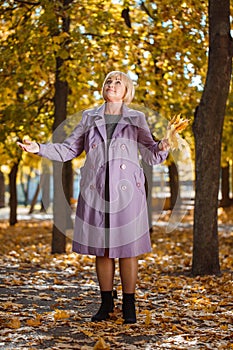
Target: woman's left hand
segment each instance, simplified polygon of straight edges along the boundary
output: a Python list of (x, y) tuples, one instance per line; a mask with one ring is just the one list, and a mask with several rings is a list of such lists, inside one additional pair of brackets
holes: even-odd
[(160, 150), (163, 151), (169, 151), (170, 147), (170, 145), (168, 139), (163, 139), (159, 142), (159, 146), (158, 144)]

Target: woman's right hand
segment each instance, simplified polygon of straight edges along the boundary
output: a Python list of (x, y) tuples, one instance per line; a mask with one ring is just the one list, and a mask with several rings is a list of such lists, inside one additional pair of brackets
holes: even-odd
[(17, 145), (23, 150), (30, 153), (38, 153), (40, 149), (39, 145), (38, 143), (27, 140), (23, 140), (23, 143), (19, 142), (17, 142)]

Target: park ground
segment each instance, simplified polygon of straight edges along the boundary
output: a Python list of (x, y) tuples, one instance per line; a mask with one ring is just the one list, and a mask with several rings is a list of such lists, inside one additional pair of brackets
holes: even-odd
[(0, 349), (22, 349), (27, 350), (36, 349), (65, 350), (74, 349), (88, 350), (127, 349), (183, 349), (188, 350), (207, 349), (228, 350), (233, 349), (233, 273), (232, 262), (233, 240), (233, 208), (219, 209), (219, 236), (221, 276), (191, 277), (190, 272), (192, 257), (192, 209), (188, 212), (183, 221), (174, 231), (168, 233), (161, 223), (167, 221), (170, 213), (164, 214), (153, 228), (152, 237), (152, 252), (140, 257), (137, 296), (137, 325), (124, 325), (121, 316), (121, 290), (118, 268), (116, 272), (116, 287), (118, 294), (115, 311), (109, 321), (97, 323), (90, 323), (90, 317), (98, 309), (100, 300), (94, 265), (94, 258), (89, 256), (81, 256), (71, 252), (71, 243), (67, 241), (67, 254), (51, 255), (50, 250), (52, 224), (51, 220), (23, 220), (11, 228), (6, 220), (0, 220)]

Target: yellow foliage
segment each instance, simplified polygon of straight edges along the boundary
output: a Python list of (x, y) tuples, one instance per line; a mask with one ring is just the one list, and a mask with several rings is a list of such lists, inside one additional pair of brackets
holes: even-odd
[[(1, 342), (9, 342), (9, 332), (18, 335), (10, 340), (15, 349), (20, 344), (26, 348), (30, 341), (30, 332), (25, 331), (25, 327), (35, 327), (37, 332), (47, 336), (32, 340), (36, 347), (46, 348), (48, 335), (55, 341), (54, 348), (60, 349), (79, 348), (83, 350), (102, 350), (130, 348), (131, 344), (138, 349), (144, 349), (146, 344), (136, 338), (140, 336), (143, 340), (151, 337), (154, 347), (160, 348), (161, 334), (164, 348), (174, 348), (174, 340), (179, 334), (182, 348), (188, 349), (199, 341), (211, 348), (231, 349), (232, 316), (228, 311), (232, 296), (232, 277), (230, 273), (232, 266), (232, 232), (223, 230), (218, 234), (221, 242), (220, 257), (223, 273), (221, 277), (209, 276), (195, 278), (179, 272), (187, 270), (189, 265), (184, 262), (188, 259), (191, 264), (192, 238), (192, 228), (183, 228), (167, 234), (160, 226), (154, 226), (151, 236), (152, 244), (152, 252), (139, 260), (139, 272), (137, 300), (137, 323), (133, 325), (122, 325), (121, 299), (116, 300), (114, 312), (109, 322), (88, 322), (87, 318), (91, 317), (92, 311), (91, 304), (95, 303), (96, 294), (91, 285), (96, 286), (94, 257), (79, 255), (71, 252), (71, 247), (68, 243), (66, 254), (51, 255), (51, 221), (20, 221), (15, 227), (11, 227), (4, 221), (0, 221), (0, 257), (2, 269), (6, 270), (15, 263), (18, 267), (14, 274), (3, 274), (1, 286), (10, 292), (20, 287), (20, 293), (14, 293), (14, 299), (5, 300), (0, 306), (0, 326), (5, 329), (2, 335)], [(219, 210), (222, 225), (229, 225), (232, 221), (233, 208)], [(57, 333), (54, 339), (54, 320), (65, 320), (62, 325), (66, 331), (67, 336)], [(194, 215), (191, 211), (184, 219), (184, 223), (191, 223)], [(72, 311), (59, 309), (71, 303), (75, 306)], [(61, 292), (54, 283), (62, 284), (65, 289)], [(49, 287), (38, 294), (38, 286)], [(77, 276), (82, 276), (79, 282), (81, 289), (77, 288)], [(170, 218), (168, 213), (162, 219), (164, 223)], [(29, 303), (22, 303), (23, 299), (33, 301)], [(49, 301), (45, 312), (45, 300)], [(58, 273), (54, 274), (55, 268)], [(81, 343), (76, 342), (82, 339)]]
[(70, 317), (70, 315), (67, 311), (63, 310), (56, 309), (55, 312), (54, 317), (55, 321), (58, 320), (65, 319)]
[(93, 350), (110, 350), (110, 346), (107, 344), (106, 343), (103, 338), (100, 337), (96, 343), (93, 348)]
[(184, 145), (185, 147), (185, 141), (180, 137), (178, 133), (182, 132), (188, 125), (189, 123), (188, 119), (183, 119), (181, 116), (181, 114), (177, 114), (179, 115), (176, 115), (170, 120), (168, 124), (167, 131), (165, 138), (168, 139), (170, 146), (172, 150), (176, 149), (180, 149), (180, 151)]
[(15, 317), (11, 319), (7, 324), (7, 326), (8, 328), (17, 329), (21, 327), (21, 323), (19, 318)]
[(152, 316), (150, 311), (149, 310), (145, 310), (146, 318), (145, 319), (145, 323), (147, 326), (151, 324), (152, 320)]
[(37, 327), (41, 325), (41, 315), (37, 315), (36, 318), (32, 319), (29, 319), (26, 321), (27, 325), (33, 327)]

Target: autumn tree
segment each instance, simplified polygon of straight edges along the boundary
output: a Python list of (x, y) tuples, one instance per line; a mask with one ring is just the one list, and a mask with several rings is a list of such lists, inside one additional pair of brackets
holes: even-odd
[(0, 208), (6, 207), (5, 206), (5, 182), (4, 175), (2, 171), (0, 171)]
[[(43, 47), (42, 42), (38, 40), (38, 31), (34, 30), (33, 35), (31, 30), (32, 24), (29, 20), (31, 14), (36, 4), (32, 3), (23, 4), (23, 3), (5, 1), (0, 10), (0, 20), (2, 30), (0, 36), (1, 44), (0, 48), (1, 82), (0, 92), (1, 96), (0, 107), (1, 120), (0, 135), (0, 142), (4, 150), (5, 165), (9, 166), (10, 180), (10, 224), (12, 225), (17, 222), (17, 199), (16, 182), (18, 169), (21, 162), (21, 152), (19, 153), (16, 141), (21, 139), (25, 136), (35, 138), (40, 142), (42, 138), (46, 136), (46, 131), (51, 117), (46, 109), (46, 104), (51, 106), (51, 99), (48, 95), (48, 87), (45, 82), (46, 70), (41, 71), (39, 68), (40, 56), (38, 53), (38, 47)], [(37, 20), (36, 16), (31, 19), (33, 23)]]
[[(203, 76), (203, 69), (206, 63), (206, 26), (202, 19), (206, 16), (206, 7), (205, 3), (198, 2), (193, 8), (193, 1), (184, 1), (181, 5), (179, 1), (155, 1), (146, 0), (141, 3), (140, 10), (136, 9), (129, 14), (132, 15), (132, 24), (134, 24), (134, 19), (138, 21), (134, 34), (134, 40), (137, 46), (134, 51), (137, 53), (137, 60), (135, 63), (135, 71), (138, 76), (139, 91), (137, 93), (137, 97), (147, 106), (154, 110), (165, 118), (169, 119), (175, 114), (181, 113), (190, 118), (194, 111), (194, 107), (199, 97), (197, 85), (194, 81), (197, 75), (200, 83)], [(180, 196), (179, 177), (179, 172), (177, 166), (176, 157), (171, 153), (167, 162), (169, 170), (170, 188), (170, 207), (173, 208), (176, 202), (177, 204)], [(190, 130), (186, 134), (191, 142), (192, 139)], [(159, 124), (154, 124), (155, 130), (159, 128)]]
[[(99, 102), (102, 80), (110, 70), (119, 69), (129, 73), (137, 84), (135, 101), (155, 111), (155, 115), (161, 115), (168, 119), (178, 112), (188, 117), (192, 116), (197, 105), (206, 72), (207, 56), (207, 9), (206, 2), (189, 0), (180, 4), (180, 0), (145, 0), (139, 5), (138, 1), (127, 1), (116, 3), (101, 0), (79, 1), (29, 1), (17, 0), (11, 1), (5, 0), (0, 12), (2, 33), (0, 32), (1, 44), (0, 48), (1, 78), (0, 92), (2, 97), (0, 104), (3, 130), (0, 130), (0, 140), (3, 145), (6, 134), (13, 139), (27, 135), (40, 142), (46, 142), (64, 118)], [(192, 135), (190, 127), (185, 133), (192, 147)], [(70, 197), (70, 190), (65, 186), (66, 197)], [(17, 101), (17, 95), (19, 88), (21, 99)], [(226, 130), (226, 143), (230, 134)], [(156, 128), (160, 129), (159, 122)]]
[(196, 110), (193, 129), (195, 138), (195, 151), (196, 159), (195, 163), (196, 167), (195, 171), (196, 175), (196, 191), (194, 217), (194, 240), (192, 269), (193, 275), (216, 274), (220, 274), (219, 257), (218, 232), (217, 215), (220, 170), (221, 148), (222, 132), (227, 98), (229, 93), (229, 88), (231, 76), (232, 54), (232, 40), (230, 34), (230, 4), (229, 0), (209, 0), (208, 21), (209, 19), (209, 46), (208, 69), (204, 90), (199, 104)]
[(231, 197), (231, 187), (233, 183), (232, 172), (233, 150), (232, 138), (233, 130), (233, 92), (231, 91), (229, 95), (228, 100), (226, 111), (226, 116), (225, 114), (223, 129), (221, 157), (221, 197), (220, 205), (224, 207), (232, 204), (233, 200)]
[[(118, 5), (112, 5), (106, 1), (102, 2), (91, 1), (87, 3), (69, 1), (57, 2), (43, 1), (31, 2), (16, 0), (14, 2), (6, 1), (2, 10), (1, 17), (3, 30), (2, 43), (2, 53), (3, 71), (1, 91), (5, 98), (2, 110), (4, 128), (1, 139), (3, 143), (6, 135), (12, 136), (12, 142), (16, 141), (16, 135), (21, 138), (26, 134), (37, 140), (46, 142), (48, 134), (41, 129), (43, 125), (47, 131), (51, 127), (51, 123), (54, 119), (53, 129), (54, 134), (61, 122), (65, 119), (67, 114), (71, 114), (84, 107), (90, 107), (97, 99), (101, 86), (97, 82), (102, 81), (108, 71), (117, 67), (116, 54), (119, 60), (123, 60), (126, 51), (121, 52), (116, 44), (116, 35), (120, 38), (122, 47), (124, 39), (119, 28), (119, 20), (123, 23), (120, 10), (114, 14), (114, 8)], [(65, 239), (66, 219), (63, 214), (64, 210), (56, 211), (56, 207), (61, 201), (61, 188), (57, 189), (57, 183), (56, 176), (60, 176), (61, 165), (54, 164), (55, 187), (55, 224), (60, 227), (61, 234), (54, 234), (53, 241), (57, 244), (51, 248), (53, 252), (62, 252), (65, 248)], [(70, 165), (64, 165), (63, 170), (65, 182), (71, 184), (64, 169), (70, 168), (67, 172), (71, 173)], [(63, 182), (66, 199), (70, 196), (70, 187)], [(20, 92), (20, 100), (15, 104), (15, 97), (18, 88)], [(55, 142), (60, 140), (54, 138)], [(98, 91), (97, 95), (93, 94)]]
[[(65, 233), (67, 228), (71, 225), (71, 210), (67, 209), (66, 200), (70, 205), (70, 199), (72, 195), (72, 188), (69, 187), (72, 183), (72, 166), (71, 162), (66, 162), (64, 165), (58, 162), (53, 162), (54, 197), (53, 217), (54, 221), (52, 235), (52, 253), (64, 253), (66, 250), (66, 237)], [(55, 55), (56, 63), (55, 85), (54, 104), (54, 119), (53, 130), (54, 132), (66, 118), (67, 114), (67, 104), (69, 87), (67, 81), (60, 78), (60, 71), (65, 60), (68, 59), (69, 55), (67, 51), (68, 47), (70, 23), (70, 17), (68, 13), (69, 7), (73, 0), (65, 0), (59, 4), (57, 11), (59, 14), (57, 17), (57, 22), (56, 31), (50, 35), (55, 36), (62, 35), (66, 38), (61, 42), (60, 49), (61, 55), (59, 52)], [(62, 142), (64, 138), (64, 132), (62, 132), (53, 134), (53, 142)]]

